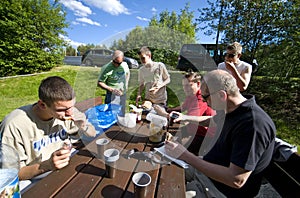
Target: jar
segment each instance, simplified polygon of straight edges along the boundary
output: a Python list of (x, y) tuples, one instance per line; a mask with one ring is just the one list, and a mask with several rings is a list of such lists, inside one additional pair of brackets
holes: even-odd
[(14, 148), (13, 148), (8, 145), (0, 143), (0, 197), (12, 197), (16, 198), (21, 197), (19, 185), (19, 180), (18, 176), (19, 168), (19, 157), (17, 153)]
[(157, 125), (152, 122), (150, 124), (150, 131), (149, 140), (154, 143), (158, 143), (162, 142), (163, 138), (163, 126)]

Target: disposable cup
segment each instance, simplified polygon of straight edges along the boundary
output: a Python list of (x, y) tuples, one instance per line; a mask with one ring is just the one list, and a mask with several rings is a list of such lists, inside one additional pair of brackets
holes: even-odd
[(106, 176), (109, 178), (114, 178), (116, 173), (116, 162), (119, 158), (120, 153), (119, 150), (115, 149), (111, 148), (113, 149), (108, 149), (104, 151), (104, 156), (106, 168)]
[(151, 181), (151, 176), (148, 174), (144, 172), (137, 172), (139, 173), (135, 173), (132, 178), (132, 182), (134, 183), (134, 197), (137, 198), (142, 198), (146, 197), (148, 190), (148, 186), (150, 185)]
[(99, 158), (103, 160), (104, 160), (104, 152), (106, 149), (109, 142), (109, 139), (105, 138), (101, 138), (97, 140), (96, 139), (97, 151), (98, 158)]

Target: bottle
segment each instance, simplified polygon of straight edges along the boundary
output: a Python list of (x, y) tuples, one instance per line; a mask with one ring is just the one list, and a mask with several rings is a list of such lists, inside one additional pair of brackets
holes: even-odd
[(0, 197), (12, 197), (17, 198), (21, 197), (21, 195), (19, 185), (18, 170), (19, 172), (19, 157), (16, 151), (11, 147), (5, 144), (0, 143)]

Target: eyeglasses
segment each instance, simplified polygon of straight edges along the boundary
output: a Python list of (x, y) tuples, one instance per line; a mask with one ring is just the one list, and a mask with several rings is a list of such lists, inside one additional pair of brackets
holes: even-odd
[(203, 101), (207, 101), (208, 97), (222, 90), (217, 90), (217, 91), (210, 93), (206, 95), (201, 95), (203, 99)]
[(237, 55), (239, 54), (235, 54), (225, 53), (224, 56), (229, 58), (233, 58)]
[(114, 63), (118, 65), (121, 65), (123, 61), (119, 62), (118, 62), (115, 60), (113, 60), (113, 64)]

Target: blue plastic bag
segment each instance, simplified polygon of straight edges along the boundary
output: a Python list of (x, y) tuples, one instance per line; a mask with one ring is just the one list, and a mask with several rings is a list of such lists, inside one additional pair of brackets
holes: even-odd
[(107, 130), (113, 125), (117, 122), (117, 116), (120, 112), (121, 114), (121, 105), (113, 104), (103, 104), (91, 108), (89, 109), (85, 112), (87, 119), (95, 128), (97, 132), (97, 135), (99, 135), (106, 131)]

